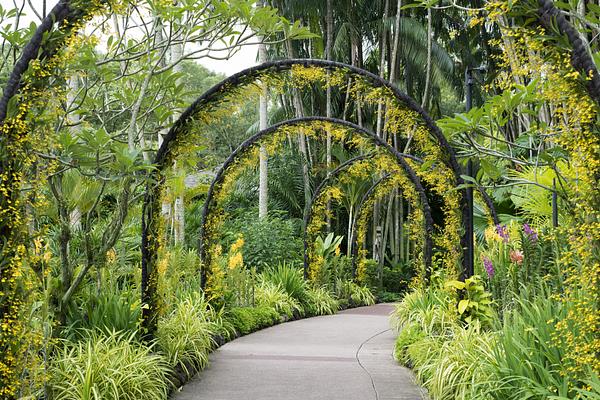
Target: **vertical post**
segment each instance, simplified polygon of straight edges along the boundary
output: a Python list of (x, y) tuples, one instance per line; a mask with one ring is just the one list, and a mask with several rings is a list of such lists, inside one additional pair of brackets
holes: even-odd
[[(466, 197), (468, 212), (467, 211), (468, 219), (465, 221), (466, 249), (464, 264), (463, 278), (465, 279), (471, 277), (474, 273), (474, 238), (473, 215), (473, 188), (469, 186), (466, 190)], [(466, 112), (469, 112), (472, 106), (472, 96), (473, 82), (472, 69), (467, 68), (465, 72), (466, 106)], [(466, 175), (473, 178), (473, 164), (470, 158), (467, 163), (467, 168)]]
[[(467, 246), (467, 253), (466, 255), (467, 259), (465, 265), (466, 269), (465, 274), (465, 278), (473, 277), (474, 271), (474, 232), (473, 219), (474, 215), (473, 198), (473, 187), (468, 187), (466, 191), (467, 193), (468, 221), (466, 221), (466, 232), (467, 238), (466, 242)], [(467, 174), (469, 177), (473, 177), (473, 164), (470, 158), (467, 163)]]
[(467, 68), (465, 72), (466, 100), (466, 112), (469, 112), (472, 107), (472, 96), (473, 80), (472, 69), (468, 68)]
[(552, 202), (552, 223), (554, 228), (558, 228), (558, 199), (556, 187), (556, 178), (554, 178), (553, 181)]

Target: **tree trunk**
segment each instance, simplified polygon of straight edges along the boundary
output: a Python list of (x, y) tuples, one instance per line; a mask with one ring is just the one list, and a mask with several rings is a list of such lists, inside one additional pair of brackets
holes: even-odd
[[(185, 182), (182, 188), (179, 189), (174, 202), (173, 209), (173, 237), (175, 245), (183, 245), (185, 241), (185, 204), (184, 200), (185, 190)], [(172, 48), (172, 61), (178, 60), (182, 58), (184, 49), (182, 44), (174, 44)], [(182, 69), (182, 63), (177, 63), (173, 68), (173, 73), (180, 73)], [(175, 121), (180, 113), (178, 109), (173, 116), (173, 121)], [(183, 170), (178, 171), (177, 163), (175, 161), (173, 168), (180, 173), (184, 173)]]
[[(385, 57), (387, 45), (387, 31), (385, 27), (385, 23), (388, 17), (389, 0), (386, 0), (384, 5), (383, 22), (380, 45), (380, 55), (379, 76), (383, 78), (385, 77), (385, 69), (386, 61)], [(383, 130), (384, 114), (384, 103), (380, 100), (378, 104), (377, 117), (376, 133), (379, 138), (384, 138)], [(381, 231), (380, 217), (379, 213), (381, 206), (380, 201), (375, 201), (373, 208), (373, 232)], [(376, 249), (376, 241), (373, 239), (373, 254), (375, 258), (375, 253), (378, 249)], [(382, 249), (379, 246), (379, 251)]]
[[(263, 218), (267, 216), (268, 212), (268, 177), (267, 160), (268, 156), (265, 147), (261, 145), (259, 159), (259, 218)], [(268, 94), (266, 85), (263, 82), (262, 93), (259, 100), (259, 130), (267, 129), (267, 96)], [(259, 46), (259, 63), (264, 63), (267, 59), (266, 45), (262, 43)], [(264, 2), (259, 2), (258, 6), (263, 6)]]
[(427, 11), (427, 56), (426, 75), (425, 86), (421, 105), (424, 109), (428, 108), (429, 96), (432, 74), (432, 35), (432, 8), (428, 6)]
[[(333, 20), (331, 0), (327, 0), (326, 5), (327, 9), (326, 12), (326, 41), (325, 54), (326, 60), (331, 60), (332, 56), (331, 52), (333, 39)], [(326, 161), (327, 175), (329, 178), (332, 164), (332, 141), (331, 132), (327, 129), (326, 144)], [(328, 69), (327, 74), (326, 103), (326, 116), (330, 119), (332, 116), (331, 91), (331, 87), (329, 83), (330, 72)], [(328, 232), (331, 230), (331, 220), (330, 216), (331, 204), (331, 199), (328, 198), (326, 210), (326, 219)]]

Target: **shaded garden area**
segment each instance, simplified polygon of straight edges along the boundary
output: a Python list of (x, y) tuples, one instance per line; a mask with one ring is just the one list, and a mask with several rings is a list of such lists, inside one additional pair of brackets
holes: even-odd
[[(411, 368), (432, 399), (600, 399), (600, 192), (600, 138), (597, 116), (600, 98), (600, 79), (596, 65), (600, 7), (589, 2), (470, 2), (332, 1), (314, 2), (229, 0), (131, 2), (62, 0), (52, 4), (29, 2), (0, 7), (2, 43), (0, 126), (0, 397), (8, 399), (163, 399), (207, 366), (209, 353), (229, 340), (275, 324), (380, 302), (398, 302), (390, 321), (397, 334), (395, 359)], [(227, 77), (201, 66), (208, 59), (234, 60), (238, 51), (258, 47), (256, 64)]]

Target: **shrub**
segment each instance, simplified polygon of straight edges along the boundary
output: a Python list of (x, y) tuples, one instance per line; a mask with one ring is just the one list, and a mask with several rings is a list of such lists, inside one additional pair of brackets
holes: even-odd
[(295, 312), (300, 314), (304, 311), (301, 305), (278, 285), (270, 281), (263, 280), (256, 286), (255, 293), (255, 301), (258, 306), (265, 306), (273, 308), (280, 314), (291, 318)]
[(267, 269), (263, 272), (263, 279), (280, 286), (286, 293), (302, 305), (307, 304), (308, 299), (307, 294), (307, 286), (306, 282), (303, 278), (302, 271), (289, 264), (281, 263), (274, 267)]
[(491, 294), (485, 290), (480, 276), (474, 275), (463, 282), (455, 280), (448, 281), (445, 286), (458, 292), (459, 301), (457, 306), (457, 310), (460, 317), (467, 325), (477, 321), (483, 325), (489, 326), (494, 320), (496, 315), (492, 306), (493, 302), (491, 298)]
[(338, 301), (323, 287), (309, 287), (307, 291), (308, 303), (306, 307), (307, 309), (307, 313), (311, 315), (328, 315), (333, 314), (338, 311), (339, 307)]
[(237, 333), (241, 335), (245, 335), (262, 328), (270, 326), (280, 322), (280, 315), (274, 308), (263, 306), (253, 308), (253, 307), (234, 308), (229, 311), (227, 317), (230, 322)]
[(190, 295), (181, 301), (169, 315), (159, 321), (156, 337), (158, 346), (172, 367), (179, 366), (189, 376), (198, 370), (206, 366), (208, 362), (208, 356), (215, 344), (213, 337), (219, 332), (219, 327), (216, 323), (209, 320), (210, 311), (204, 297), (200, 295)]
[(352, 306), (363, 306), (375, 304), (375, 298), (368, 287), (360, 286), (351, 281), (342, 281), (338, 280), (335, 285), (335, 294), (342, 304)]
[(78, 302), (81, 306), (71, 305), (67, 313), (67, 328), (62, 336), (72, 340), (84, 337), (93, 330), (97, 330), (109, 334), (114, 331), (118, 331), (137, 332), (141, 316), (140, 297), (138, 293), (132, 289), (121, 291), (116, 288), (106, 288), (103, 292), (98, 295), (90, 293), (86, 295)]
[(223, 248), (228, 248), (237, 238), (241, 234), (245, 239), (244, 252), (244, 262), (249, 267), (255, 267), (260, 272), (264, 267), (281, 263), (299, 264), (302, 259), (303, 243), (299, 221), (271, 216), (258, 219), (253, 211), (224, 223), (223, 230), (225, 237)]
[(135, 341), (134, 333), (113, 332), (106, 336), (96, 332), (91, 332), (89, 338), (76, 344), (65, 343), (64, 347), (58, 352), (50, 368), (49, 388), (53, 398), (64, 400), (102, 400), (106, 399), (133, 400), (145, 399), (152, 400), (167, 398), (168, 389), (167, 376), (169, 372), (168, 364), (163, 356), (151, 353), (152, 348), (141, 345)]

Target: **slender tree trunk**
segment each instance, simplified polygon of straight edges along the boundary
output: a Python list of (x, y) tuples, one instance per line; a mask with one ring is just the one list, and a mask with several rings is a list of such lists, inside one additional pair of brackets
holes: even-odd
[[(259, 218), (263, 218), (267, 216), (268, 212), (268, 170), (267, 163), (268, 155), (265, 147), (261, 145), (259, 156)], [(262, 130), (267, 128), (267, 99), (268, 91), (266, 84), (262, 83), (262, 93), (259, 100), (259, 129)], [(266, 62), (267, 58), (266, 45), (262, 43), (259, 46), (259, 62), (262, 63)], [(260, 2), (258, 6), (263, 6), (264, 2)]]
[[(331, 60), (332, 58), (333, 27), (333, 16), (331, 0), (327, 0), (326, 5), (326, 41), (325, 54), (326, 60)], [(327, 175), (329, 178), (332, 164), (332, 141), (331, 132), (327, 129), (326, 144), (326, 159)], [(326, 116), (330, 119), (332, 116), (332, 110), (331, 87), (329, 83), (330, 72), (328, 69), (327, 74), (326, 103)], [(330, 216), (331, 204), (331, 199), (328, 199), (327, 204), (326, 211), (327, 228), (329, 232), (331, 229), (331, 220)]]
[[(383, 78), (385, 77), (385, 71), (386, 61), (385, 57), (387, 45), (387, 29), (384, 27), (388, 17), (389, 0), (386, 0), (384, 5), (383, 22), (380, 45), (380, 55), (379, 76)], [(378, 104), (377, 117), (376, 133), (379, 138), (384, 138), (383, 127), (384, 129), (384, 103), (380, 100)], [(381, 229), (380, 212), (381, 205), (379, 201), (375, 201), (373, 208), (373, 231), (374, 233)], [(375, 252), (379, 249), (381, 252), (381, 246), (377, 246), (376, 239), (376, 235), (374, 235), (373, 246), (373, 255), (375, 258)]]
[[(173, 226), (174, 228), (173, 237), (175, 245), (183, 245), (185, 241), (185, 204), (184, 200), (185, 190), (185, 183), (183, 183), (183, 187), (179, 189), (174, 202), (173, 209)], [(172, 48), (172, 60), (174, 61), (182, 58), (184, 49), (182, 44), (174, 44)], [(173, 73), (180, 73), (182, 69), (182, 63), (178, 63), (173, 68)], [(184, 173), (183, 169), (179, 168), (176, 161), (173, 167), (179, 175)], [(175, 121), (180, 113), (178, 109), (173, 116), (173, 121)]]
[(433, 38), (432, 27), (432, 8), (428, 6), (427, 11), (427, 54), (426, 77), (425, 86), (421, 104), (422, 108), (428, 108), (429, 97), (432, 75), (432, 42)]
[[(398, 261), (400, 246), (400, 216), (399, 191), (397, 187), (392, 194), (394, 201), (392, 205), (393, 211), (393, 221), (394, 227), (393, 232), (390, 236), (393, 259), (396, 264)], [(402, 1), (398, 0), (397, 3), (396, 15), (394, 27), (394, 32), (391, 61), (390, 74), (389, 79), (392, 84), (396, 81), (398, 66), (398, 56), (400, 40), (400, 29), (401, 17)], [(398, 132), (393, 132), (393, 145), (395, 149), (398, 149)]]
[[(306, 215), (308, 205), (310, 204), (311, 198), (310, 178), (309, 173), (310, 158), (308, 153), (306, 136), (302, 130), (300, 130), (298, 136), (298, 143), (299, 149), (302, 159), (302, 171), (304, 195), (304, 215)], [(296, 117), (300, 118), (305, 115), (304, 108), (298, 89), (293, 88), (292, 91), (292, 101)], [(292, 46), (291, 40), (287, 39), (286, 42), (286, 47), (288, 58), (295, 58), (294, 50)]]

